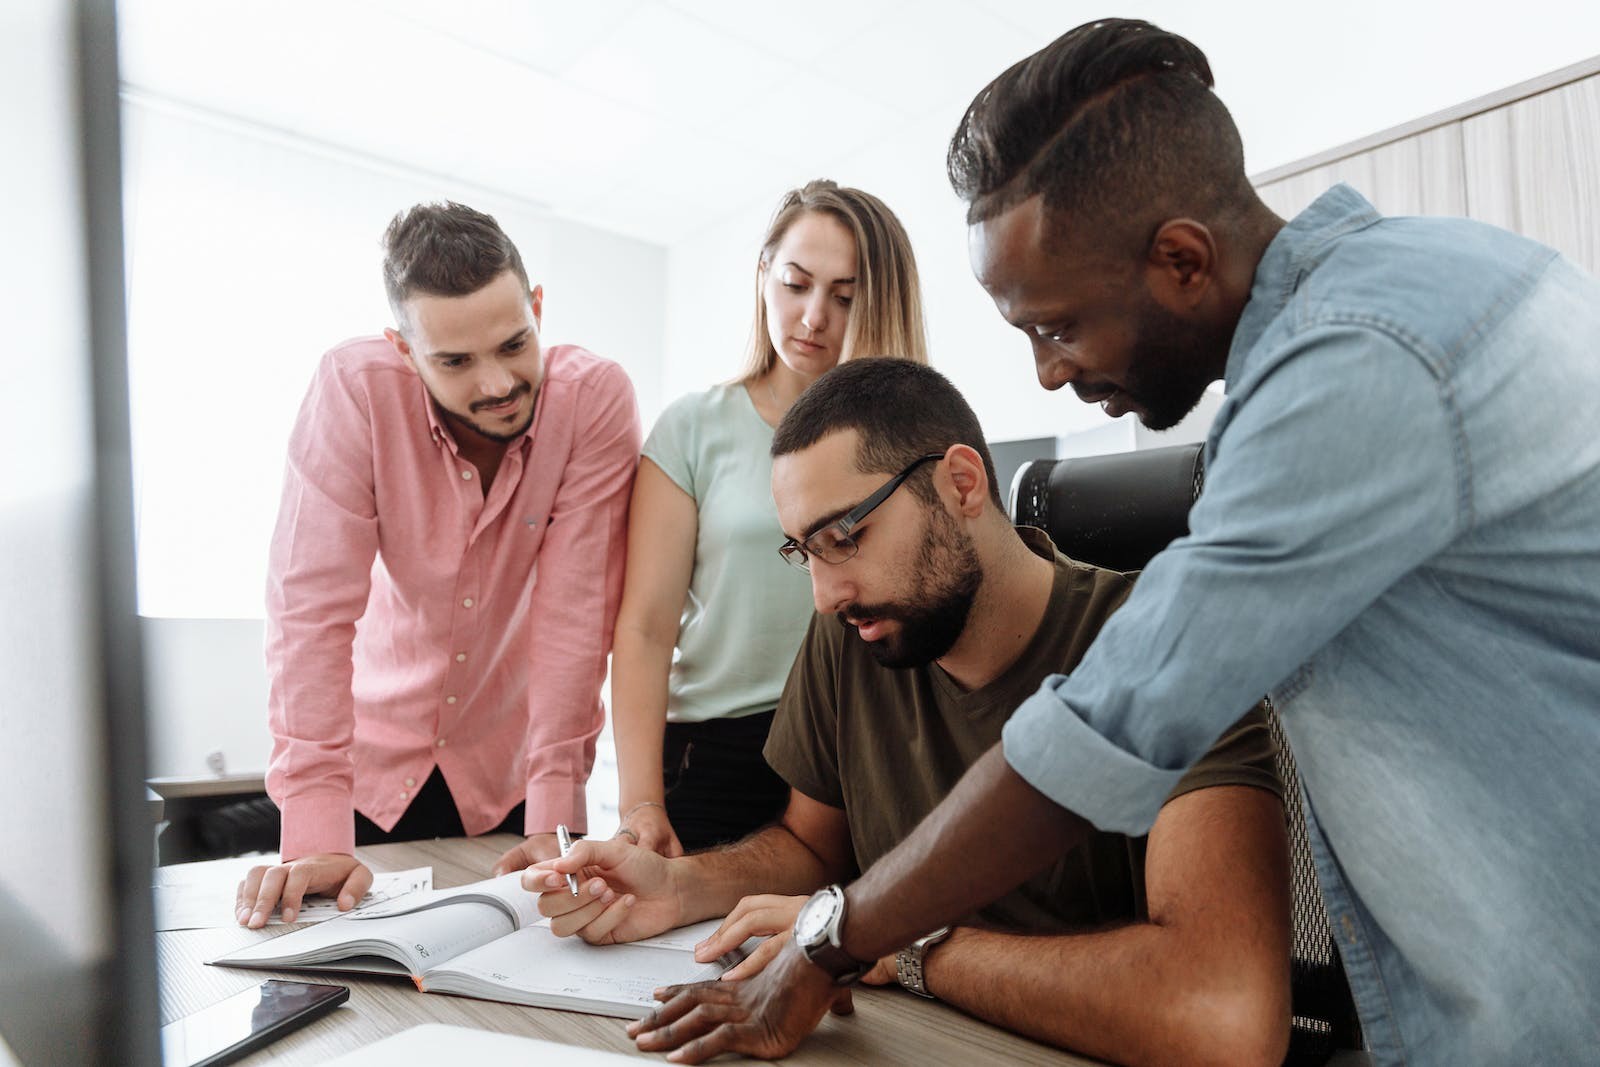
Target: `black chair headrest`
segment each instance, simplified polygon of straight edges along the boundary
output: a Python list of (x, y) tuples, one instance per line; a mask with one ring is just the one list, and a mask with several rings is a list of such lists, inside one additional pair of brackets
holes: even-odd
[(1188, 533), (1188, 513), (1203, 485), (1202, 445), (1194, 444), (1090, 457), (1034, 460), (1019, 469), (1011, 487), (1011, 514), (1015, 524), (1037, 526), (1047, 531), (1060, 551), (1077, 560), (1117, 571), (1138, 570), (1175, 539)]

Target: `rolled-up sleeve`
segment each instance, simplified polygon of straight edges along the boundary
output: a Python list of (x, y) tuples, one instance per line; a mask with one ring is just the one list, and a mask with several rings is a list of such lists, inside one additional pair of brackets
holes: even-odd
[(1398, 580), (1443, 547), (1471, 520), (1471, 506), (1457, 415), (1423, 358), (1396, 338), (1366, 324), (1325, 322), (1306, 329), (1231, 390), (1209, 452), (1206, 489), (1190, 515), (1191, 533), (1157, 556), (1071, 676), (1052, 676), (1009, 720), (1002, 738), (1007, 762), (1031, 785), (1103, 830), (1138, 836), (1148, 832), (1163, 803), (1182, 775), (1259, 696), (1282, 683)]
[(533, 635), (529, 657), (531, 676), (525, 832), (549, 832), (560, 822), (579, 832), (587, 830), (585, 788), (604, 714), (597, 700), (606, 669), (624, 576), (628, 504), (641, 442), (641, 428), (632, 385), (620, 367), (609, 365), (586, 384), (578, 409), (586, 413), (555, 497), (548, 530), (538, 556), (538, 577), (532, 596)]

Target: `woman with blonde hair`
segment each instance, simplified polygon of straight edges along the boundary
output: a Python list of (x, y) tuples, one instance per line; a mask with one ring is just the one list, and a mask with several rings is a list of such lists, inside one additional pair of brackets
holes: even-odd
[(813, 613), (807, 576), (783, 563), (775, 550), (783, 538), (770, 490), (772, 431), (805, 387), (846, 358), (892, 356), (927, 363), (919, 283), (908, 236), (893, 213), (871, 194), (818, 179), (784, 195), (769, 225), (756, 265), (756, 306), (748, 359), (738, 380), (678, 399), (664, 411), (645, 443), (631, 504), (625, 588), (614, 637), (612, 688), (620, 783), (621, 835), (669, 857), (739, 838), (781, 815), (789, 788), (767, 765), (761, 751), (786, 677)]

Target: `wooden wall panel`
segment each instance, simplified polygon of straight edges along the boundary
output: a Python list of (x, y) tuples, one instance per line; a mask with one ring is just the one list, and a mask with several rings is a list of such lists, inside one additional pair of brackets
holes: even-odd
[(1450, 123), (1258, 186), (1263, 201), (1283, 218), (1292, 218), (1330, 186), (1342, 181), (1351, 185), (1370, 200), (1385, 215), (1464, 215), (1468, 212), (1461, 123)]
[(1469, 213), (1476, 218), (1510, 229), (1555, 247), (1592, 273), (1600, 274), (1600, 75), (1595, 75), (1466, 119), (1462, 124)]

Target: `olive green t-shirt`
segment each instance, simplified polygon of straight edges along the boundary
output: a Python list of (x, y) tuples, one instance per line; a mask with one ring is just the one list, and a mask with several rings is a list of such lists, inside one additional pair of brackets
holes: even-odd
[[(865, 870), (900, 842), (949, 793), (968, 768), (1000, 739), (1006, 719), (1049, 675), (1071, 673), (1103, 624), (1130, 593), (1134, 577), (1081, 564), (1057, 553), (1042, 530), (1020, 528), (1030, 550), (1056, 564), (1051, 596), (1042, 624), (1015, 664), (993, 683), (972, 692), (962, 690), (935, 664), (898, 671), (879, 666), (857, 634), (831, 615), (815, 615), (787, 681), (765, 749), (766, 760), (795, 789), (820, 802), (845, 811), (858, 870)], [(983, 909), (978, 915), (989, 924), (1026, 932), (1049, 933), (1145, 917), (1144, 859), (1146, 839), (1094, 831), (1086, 843), (1049, 870)], [(1212, 785), (1249, 785), (1283, 795), (1274, 764), (1275, 749), (1260, 706), (1242, 717), (1181, 780), (1168, 799)]]

